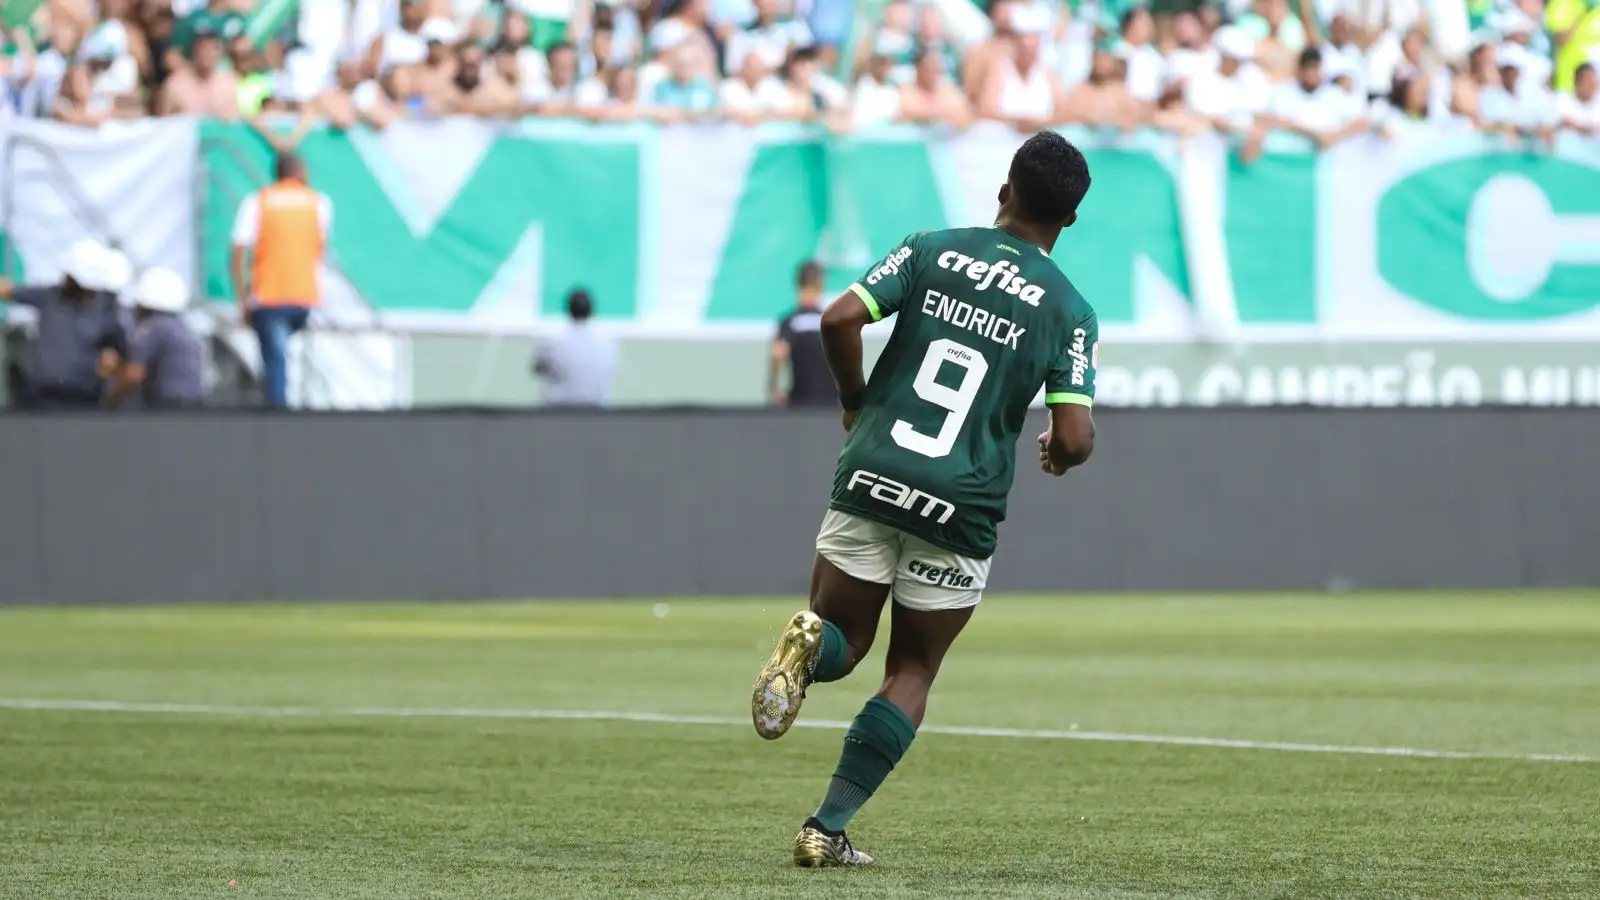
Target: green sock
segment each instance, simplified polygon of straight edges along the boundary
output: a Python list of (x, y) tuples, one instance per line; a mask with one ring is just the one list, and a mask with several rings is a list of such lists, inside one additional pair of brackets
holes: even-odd
[(916, 728), (902, 710), (881, 697), (873, 697), (865, 705), (848, 730), (840, 760), (823, 801), (814, 817), (825, 829), (835, 832), (843, 831), (850, 820), (881, 785), (909, 748), (916, 734)]
[(811, 683), (831, 682), (843, 676), (848, 659), (849, 647), (840, 629), (825, 618), (822, 622), (823, 634), (819, 651), (808, 678)]

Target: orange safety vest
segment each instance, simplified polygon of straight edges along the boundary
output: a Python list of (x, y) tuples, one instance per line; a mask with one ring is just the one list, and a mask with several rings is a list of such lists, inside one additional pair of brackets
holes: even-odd
[(258, 195), (259, 223), (253, 258), (253, 294), (262, 306), (296, 305), (315, 306), (319, 299), (317, 269), (324, 250), (319, 208), (320, 196), (318, 192), (299, 182), (283, 181), (261, 190)]

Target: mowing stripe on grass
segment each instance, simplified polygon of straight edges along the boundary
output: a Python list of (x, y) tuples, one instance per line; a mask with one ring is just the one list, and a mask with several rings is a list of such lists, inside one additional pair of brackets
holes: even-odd
[[(593, 710), (477, 708), (343, 707), (259, 706), (26, 698), (0, 698), (0, 709), (272, 718), (336, 718), (345, 717), (388, 718), (441, 718), (614, 721), (678, 725), (749, 726), (749, 719), (738, 717)], [(977, 737), (1154, 744), (1266, 751), (1367, 755), (1440, 759), (1499, 760), (1538, 762), (1600, 763), (1600, 756), (1433, 750), (1417, 748), (1357, 746), (1073, 730), (1035, 730), (943, 725), (924, 725), (918, 733)], [(839, 730), (848, 729), (849, 722), (830, 720), (800, 720), (794, 727)]]

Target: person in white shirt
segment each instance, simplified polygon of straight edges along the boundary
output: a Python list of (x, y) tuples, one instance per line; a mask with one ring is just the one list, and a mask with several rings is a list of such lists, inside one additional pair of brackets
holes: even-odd
[(1328, 26), (1327, 40), (1319, 48), (1323, 55), (1324, 65), (1332, 78), (1332, 73), (1344, 73), (1350, 82), (1350, 89), (1365, 98), (1371, 95), (1368, 86), (1368, 62), (1363, 47), (1356, 42), (1353, 28), (1349, 16), (1341, 12), (1333, 17)]
[(1556, 97), (1556, 106), (1562, 128), (1588, 135), (1600, 134), (1600, 78), (1593, 63), (1583, 63), (1575, 71), (1574, 90), (1570, 93), (1563, 92)]
[(374, 39), (367, 50), (367, 72), (381, 78), (397, 68), (421, 64), (428, 55), (427, 41), (421, 32), (427, 16), (427, 7), (424, 0), (403, 0), (400, 4), (400, 21), (398, 27), (386, 30)]
[(1249, 134), (1254, 126), (1255, 117), (1267, 111), (1271, 98), (1271, 86), (1264, 73), (1252, 62), (1255, 52), (1255, 42), (1247, 35), (1235, 28), (1225, 27), (1215, 32), (1214, 43), (1219, 56), (1216, 70), (1194, 76), (1185, 88), (1185, 102), (1192, 111), (1206, 120), (1218, 131), (1235, 135)]
[(1118, 54), (1126, 64), (1126, 82), (1129, 93), (1137, 100), (1148, 103), (1158, 99), (1165, 81), (1166, 60), (1153, 44), (1155, 33), (1154, 19), (1144, 7), (1135, 7), (1124, 14), (1121, 24), (1122, 43), (1118, 48)]
[(871, 128), (895, 121), (900, 113), (900, 89), (891, 80), (893, 61), (885, 54), (873, 54), (868, 61), (867, 70), (853, 87), (851, 95), (851, 126), (857, 129)]
[(735, 76), (724, 80), (719, 89), (721, 107), (732, 117), (747, 125), (790, 113), (792, 104), (789, 92), (768, 66), (763, 55), (759, 53), (747, 53), (743, 58)]
[(1175, 47), (1166, 55), (1166, 84), (1180, 87), (1198, 76), (1215, 71), (1219, 61), (1219, 56), (1197, 14), (1187, 10), (1177, 14), (1173, 19), (1172, 30)]
[(542, 343), (533, 360), (533, 372), (542, 384), (542, 397), (546, 406), (599, 408), (609, 404), (618, 357), (618, 349), (613, 339), (597, 332), (592, 324), (593, 303), (587, 291), (580, 288), (572, 291), (567, 300), (569, 319), (568, 328), (561, 334)]
[(1316, 47), (1308, 47), (1299, 54), (1295, 81), (1278, 85), (1274, 90), (1268, 122), (1274, 127), (1301, 135), (1315, 142), (1318, 148), (1328, 148), (1365, 127), (1364, 109), (1353, 116), (1348, 96), (1342, 89), (1324, 81), (1321, 54)]
[(734, 72), (741, 70), (744, 57), (751, 53), (760, 54), (768, 71), (774, 71), (782, 65), (792, 49), (812, 44), (812, 32), (803, 21), (779, 21), (777, 0), (755, 0), (756, 18), (746, 29), (733, 34), (727, 43), (725, 62), (728, 70)]
[(1040, 59), (1040, 39), (1038, 34), (1017, 34), (1011, 53), (994, 59), (990, 73), (984, 80), (984, 92), (978, 104), (979, 117), (1013, 124), (1021, 130), (1033, 131), (1053, 123), (1065, 99), (1054, 74)]
[(1550, 142), (1554, 140), (1559, 118), (1555, 103), (1541, 85), (1525, 80), (1520, 65), (1510, 60), (1499, 65), (1500, 83), (1490, 85), (1479, 92), (1478, 128), (1485, 133), (1500, 134), (1510, 138), (1537, 138)]

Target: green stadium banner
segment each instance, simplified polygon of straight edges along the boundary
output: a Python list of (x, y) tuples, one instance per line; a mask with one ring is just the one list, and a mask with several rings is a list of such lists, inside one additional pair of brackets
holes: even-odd
[[(987, 223), (1019, 134), (988, 124), (955, 136), (902, 128), (842, 137), (794, 127), (606, 128), (560, 122), (504, 126), (456, 120), (398, 124), (384, 133), (315, 131), (301, 145), (317, 186), (330, 195), (337, 211), (333, 242), (334, 291), (349, 290), (396, 328), (525, 333), (558, 312), (564, 292), (581, 284), (597, 295), (602, 314), (637, 334), (737, 334), (765, 328), (791, 302), (793, 271), (804, 258), (820, 258), (837, 290), (908, 231)], [(1084, 146), (1095, 181), (1077, 226), (1057, 245), (1056, 258), (1098, 309), (1109, 341), (1240, 340), (1595, 339), (1600, 330), (1600, 151), (1593, 142), (1569, 141), (1546, 153), (1470, 134), (1391, 142), (1366, 137), (1316, 155), (1285, 138), (1257, 163), (1243, 164), (1218, 141), (1068, 132)], [(260, 137), (243, 126), (210, 124), (200, 139), (207, 191), (202, 253), (209, 292), (226, 298), (224, 234), (239, 197), (262, 181), (271, 159)]]
[[(1011, 155), (1024, 136), (989, 123), (956, 134), (900, 127), (843, 136), (797, 126), (660, 128), (544, 120), (502, 124), (465, 120), (403, 121), (384, 131), (314, 129), (299, 146), (316, 186), (331, 197), (336, 214), (323, 282), (325, 319), (388, 341), (377, 364), (366, 350), (324, 360), (345, 338), (318, 338), (319, 371), (380, 373), (379, 402), (526, 402), (534, 397), (524, 355), (528, 339), (560, 326), (565, 293), (581, 285), (594, 295), (602, 325), (623, 339), (617, 397), (629, 403), (761, 403), (767, 338), (793, 301), (795, 268), (817, 258), (838, 292), (910, 231), (989, 223)], [(1101, 402), (1120, 405), (1227, 404), (1429, 405), (1435, 403), (1600, 403), (1600, 144), (1564, 136), (1552, 150), (1466, 133), (1409, 133), (1393, 141), (1364, 136), (1323, 152), (1275, 135), (1262, 158), (1247, 165), (1217, 139), (1067, 131), (1089, 158), (1094, 188), (1054, 255), (1098, 310), (1102, 325)], [(7, 271), (46, 281), (57, 277), (64, 248), (80, 235), (118, 242), (140, 267), (163, 263), (189, 274), (203, 297), (229, 304), (228, 239), (239, 202), (268, 181), (274, 151), (248, 126), (178, 119), (123, 124), (95, 131), (15, 118), (0, 126), (10, 202), (3, 211)]]

